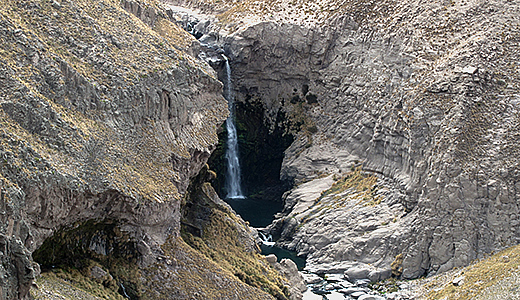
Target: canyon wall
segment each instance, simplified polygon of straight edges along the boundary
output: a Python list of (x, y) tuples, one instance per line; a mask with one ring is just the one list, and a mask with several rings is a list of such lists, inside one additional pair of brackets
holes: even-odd
[[(204, 2), (176, 3), (209, 12), (208, 6), (220, 10), (212, 22), (200, 22), (195, 28), (206, 34), (201, 40), (215, 43), (224, 48), (231, 59), (238, 100), (261, 104), (265, 107), (265, 123), (283, 127), (290, 133), (296, 133), (296, 139), (286, 151), (280, 177), (295, 184), (285, 198), (285, 209), (271, 226), (271, 232), (280, 239), (278, 243), (307, 257), (307, 269), (316, 272), (346, 272), (351, 276), (379, 280), (392, 275), (413, 278), (465, 265), (487, 253), (519, 242), (518, 202), (519, 196), (518, 126), (519, 52), (515, 44), (519, 41), (518, 3), (514, 1), (394, 1), (244, 2)], [(283, 124), (274, 120), (281, 111), (288, 117)]]
[[(216, 14), (192, 27), (204, 45), (169, 21), (176, 17), (153, 1), (32, 1), (8, 0), (0, 9), (0, 159), (0, 252), (0, 299), (27, 299), (32, 282), (41, 270), (31, 256), (40, 257), (42, 266), (51, 269), (60, 257), (53, 254), (54, 249), (85, 250), (91, 260), (99, 261), (137, 299), (151, 299), (166, 295), (175, 299), (203, 298), (244, 299), (288, 299), (288, 286), (255, 252), (254, 232), (221, 201), (207, 182), (214, 176), (203, 166), (217, 143), (217, 130), (228, 114), (220, 83), (211, 67), (196, 57), (211, 46), (221, 47), (231, 59), (237, 100), (263, 107), (266, 127), (296, 137), (285, 153), (280, 178), (294, 187), (284, 197), (285, 208), (269, 228), (280, 244), (307, 257), (307, 269), (316, 272), (346, 272), (350, 278), (384, 279), (392, 275), (411, 279), (461, 266), (490, 252), (519, 242), (518, 202), (520, 190), (519, 165), (519, 8), (518, 1), (350, 1), (294, 2), (282, 1), (202, 2), (176, 3)], [(71, 267), (84, 267), (83, 262), (71, 257)], [(232, 261), (225, 247), (230, 246), (238, 259)]]
[[(32, 254), (44, 268), (70, 268), (82, 271), (92, 261), (115, 282), (112, 287), (133, 299), (153, 299), (168, 297), (172, 299), (191, 299), (195, 296), (211, 299), (273, 299), (268, 293), (245, 283), (223, 266), (185, 244), (181, 238), (181, 219), (186, 206), (182, 204), (190, 183), (203, 167), (218, 141), (217, 130), (228, 115), (227, 103), (222, 96), (222, 85), (209, 65), (188, 55), (197, 52), (198, 42), (190, 35), (169, 21), (167, 14), (155, 1), (13, 1), (2, 3), (0, 10), (0, 157), (0, 252), (0, 299), (29, 299), (31, 285), (40, 272), (40, 265), (33, 261)], [(242, 239), (233, 245), (258, 265), (263, 263), (251, 246), (256, 238), (242, 220), (230, 224), (231, 238)], [(224, 211), (221, 218), (230, 218), (235, 215), (224, 203), (211, 206)], [(279, 280), (272, 293), (279, 292), (284, 283)], [(213, 196), (211, 187), (205, 187), (205, 192)], [(265, 268), (271, 269), (265, 260)], [(280, 300), (288, 295), (280, 294)]]

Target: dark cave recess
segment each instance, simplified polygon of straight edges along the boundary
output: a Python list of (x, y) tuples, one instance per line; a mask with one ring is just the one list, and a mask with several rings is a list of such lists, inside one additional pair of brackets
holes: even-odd
[[(259, 203), (267, 201), (266, 205), (278, 206), (276, 210), (281, 210), (282, 206), (281, 198), (284, 192), (290, 188), (290, 183), (280, 180), (280, 171), (285, 151), (294, 140), (293, 136), (287, 133), (282, 124), (286, 116), (280, 111), (276, 119), (274, 128), (270, 130), (269, 126), (264, 121), (264, 109), (261, 101), (251, 102), (236, 102), (236, 123), (239, 142), (239, 150), (242, 179), (242, 187), (246, 197)], [(219, 134), (219, 144), (208, 161), (209, 167), (217, 173), (217, 178), (212, 182), (221, 198), (225, 199), (226, 161), (225, 156), (227, 131), (222, 125), (222, 130)]]

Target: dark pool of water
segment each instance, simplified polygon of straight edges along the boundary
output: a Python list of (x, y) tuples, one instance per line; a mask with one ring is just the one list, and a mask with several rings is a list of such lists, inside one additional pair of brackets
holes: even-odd
[(270, 224), (273, 220), (273, 215), (281, 211), (283, 207), (281, 201), (269, 201), (258, 199), (245, 198), (243, 199), (224, 199), (235, 211), (238, 214), (246, 221), (248, 221), (252, 227), (261, 228), (265, 227)]
[[(251, 227), (263, 228), (269, 225), (273, 220), (275, 214), (281, 211), (283, 207), (281, 201), (266, 201), (265, 199), (243, 198), (235, 198), (231, 199), (229, 198), (224, 200), (245, 220), (249, 222)], [(305, 259), (297, 256), (296, 253), (274, 246), (270, 246), (262, 245), (261, 248), (263, 255), (275, 254), (279, 261), (284, 258), (288, 258), (294, 261), (301, 271), (305, 266)]]

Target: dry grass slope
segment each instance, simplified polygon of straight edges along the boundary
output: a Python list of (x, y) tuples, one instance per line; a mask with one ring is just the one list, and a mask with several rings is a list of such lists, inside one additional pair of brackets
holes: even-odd
[(95, 282), (84, 277), (76, 271), (74, 272), (68, 273), (58, 270), (54, 272), (43, 273), (36, 281), (37, 288), (33, 287), (31, 290), (31, 295), (37, 300), (71, 300), (76, 299), (95, 300), (99, 300), (103, 299), (108, 300), (122, 300), (126, 298), (114, 291), (107, 288), (101, 284)]
[(280, 276), (267, 262), (264, 258), (257, 253), (248, 252), (237, 240), (238, 235), (230, 219), (234, 217), (230, 212), (214, 209), (210, 218), (210, 222), (205, 229), (202, 238), (196, 237), (186, 232), (183, 237), (187, 243), (211, 260), (247, 284), (260, 289), (274, 296), (278, 299), (287, 299), (288, 290), (284, 287), (283, 280)]
[[(497, 253), (485, 259), (479, 261), (467, 267), (455, 270), (423, 280), (419, 280), (419, 288), (421, 292), (421, 299), (434, 300), (446, 299), (447, 300), (464, 300), (477, 299), (481, 300), (490, 299), (517, 299), (520, 295), (519, 285), (520, 281), (518, 277), (520, 270), (520, 246), (515, 246)], [(463, 278), (462, 283), (456, 287), (453, 283), (453, 280), (460, 277)]]

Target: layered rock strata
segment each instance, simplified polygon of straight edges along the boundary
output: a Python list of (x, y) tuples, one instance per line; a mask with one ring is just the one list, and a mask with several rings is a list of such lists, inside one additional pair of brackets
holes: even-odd
[[(154, 299), (158, 298), (187, 299), (196, 296), (207, 299), (273, 299), (270, 295), (241, 281), (234, 275), (184, 243), (180, 236), (181, 204), (192, 178), (199, 173), (217, 142), (217, 129), (228, 116), (227, 103), (221, 95), (222, 86), (209, 66), (187, 54), (197, 50), (195, 39), (168, 20), (167, 14), (155, 1), (23, 1), (9, 0), (0, 6), (0, 183), (0, 299), (28, 299), (31, 284), (40, 271), (30, 254), (38, 250), (45, 267), (61, 266), (65, 261), (57, 260), (68, 253), (45, 256), (57, 249), (69, 249), (73, 268), (83, 268), (89, 259), (106, 264), (102, 267), (117, 284), (109, 283), (122, 294), (130, 293), (127, 282), (132, 284), (132, 299)], [(86, 255), (76, 260), (77, 250)], [(47, 238), (50, 242), (40, 249)]]
[(232, 60), (238, 98), (244, 101), (260, 101), (266, 109), (265, 121), (275, 126), (274, 117), (282, 110), (288, 117), (286, 129), (299, 131), (298, 137), (285, 153), (281, 177), (297, 184), (286, 198), (286, 208), (271, 228), (281, 239), (278, 243), (307, 256), (308, 270), (327, 272), (361, 268), (363, 277), (379, 279), (393, 275), (414, 278), (464, 265), (489, 252), (519, 242), (520, 230), (517, 216), (519, 193), (518, 129), (519, 53), (516, 44), (519, 40), (518, 3), (509, 1), (478, 2), (474, 1), (382, 1), (254, 2), (200, 2), (181, 3), (204, 11), (219, 10), (216, 23), (201, 22), (199, 29), (228, 52)]

